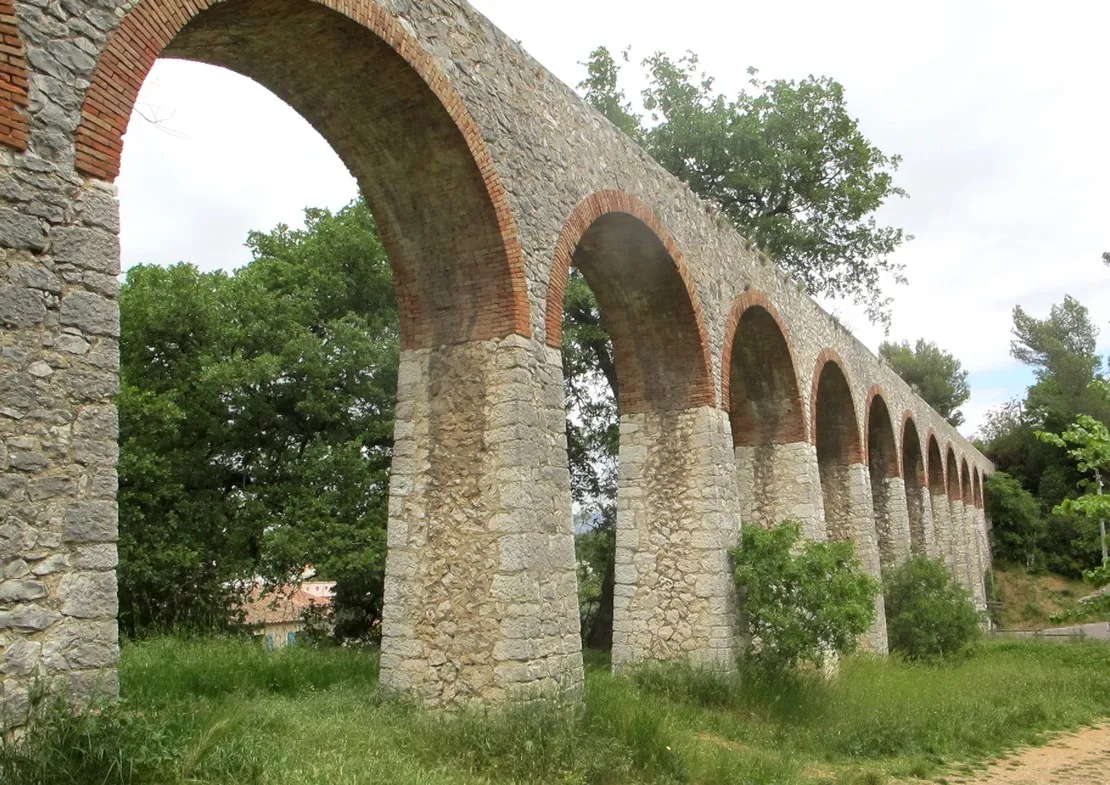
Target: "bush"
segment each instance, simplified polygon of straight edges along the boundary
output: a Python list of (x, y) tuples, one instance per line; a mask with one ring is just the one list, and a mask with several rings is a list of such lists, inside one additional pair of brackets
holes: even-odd
[(885, 599), (889, 646), (891, 651), (897, 651), (912, 659), (928, 659), (949, 656), (964, 652), (979, 636), (979, 619), (968, 592), (954, 581), (941, 561), (920, 557), (915, 557), (890, 573), (885, 580)]
[(877, 582), (864, 573), (850, 542), (802, 542), (802, 525), (788, 520), (773, 529), (763, 529), (755, 525), (744, 525), (742, 546), (731, 551), (741, 610), (753, 639), (747, 655), (752, 661), (773, 671), (787, 670), (803, 663), (820, 666), (829, 653), (850, 653), (875, 619), (874, 598), (879, 589)]

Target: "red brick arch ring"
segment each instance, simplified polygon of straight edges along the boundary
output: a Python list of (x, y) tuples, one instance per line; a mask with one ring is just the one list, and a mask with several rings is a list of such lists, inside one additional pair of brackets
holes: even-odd
[(900, 442), (903, 455), (905, 451), (907, 427), (912, 423), (918, 442), (919, 452), (918, 456), (919, 478), (922, 487), (928, 488), (928, 434), (923, 442), (921, 433), (917, 426), (916, 419), (910, 409), (906, 409), (903, 414), (900, 432)]
[(876, 383), (869, 388), (864, 413), (864, 423), (863, 436), (866, 441), (864, 446), (865, 454), (870, 462), (870, 433), (872, 410), (872, 406), (876, 398), (881, 399), (887, 411), (888, 422), (894, 442), (894, 455), (888, 470), (887, 477), (902, 477), (902, 464), (900, 448), (905, 443), (900, 441), (904, 434), (894, 430), (894, 423), (890, 416), (890, 411), (885, 392), (880, 385)]
[(783, 435), (781, 441), (785, 443), (810, 440), (810, 422), (804, 416), (800, 389), (797, 385), (800, 378), (798, 362), (790, 330), (778, 310), (765, 292), (754, 288), (748, 288), (734, 299), (726, 326), (721, 363), (721, 405), (725, 412), (731, 412), (731, 376), (732, 354), (737, 331), (745, 312), (754, 307), (762, 308), (777, 326), (786, 347), (791, 367), (794, 371), (796, 389), (793, 391), (797, 402), (802, 433)]
[(817, 444), (817, 435), (818, 389), (821, 375), (825, 366), (831, 362), (837, 366), (847, 382), (849, 399), (852, 411), (852, 416), (856, 424), (855, 443), (850, 451), (850, 459), (852, 463), (866, 463), (863, 444), (859, 431), (859, 420), (851, 390), (852, 386), (844, 361), (836, 351), (830, 348), (825, 348), (819, 353), (815, 362), (812, 377), (810, 405), (810, 430), (812, 443)]
[[(474, 164), (468, 173), (475, 197), (489, 203), (480, 208), (489, 218), (482, 226), (484, 246), (473, 255), (485, 265), (470, 297), (474, 302), (465, 320), (453, 315), (453, 328), (446, 318), (429, 325), (437, 314), (436, 288), (421, 282), (395, 250), (401, 243), (400, 233), (378, 221), (396, 273), (399, 305), (402, 311), (402, 344), (404, 348), (531, 334), (526, 276), (518, 234), (505, 191), (479, 128), (436, 61), (393, 15), (372, 0), (304, 0), (307, 8), (329, 9), (379, 38), (427, 88), (429, 105), (438, 102), (438, 109), (459, 134), (451, 143), (467, 151)], [(119, 173), (124, 134), (140, 89), (154, 63), (185, 26), (205, 12), (229, 9), (221, 0), (140, 0), (123, 18), (109, 38), (90, 81), (76, 135), (76, 169), (89, 177), (113, 181)]]
[(13, 0), (0, 0), (0, 144), (21, 151), (27, 150), (29, 123), (27, 113), (29, 84), (25, 50), (19, 31)]
[[(670, 257), (689, 302), (697, 332), (698, 356), (688, 360), (696, 363), (693, 375), (695, 382), (682, 396), (681, 408), (695, 408), (703, 406), (717, 406), (716, 391), (712, 375), (711, 353), (701, 307), (686, 260), (673, 236), (653, 210), (637, 197), (622, 191), (608, 190), (593, 193), (580, 202), (565, 221), (556, 245), (547, 291), (545, 320), (547, 345), (556, 349), (562, 346), (564, 298), (575, 254), (581, 240), (599, 219), (616, 214), (631, 216), (653, 234)], [(643, 411), (652, 407), (635, 389), (627, 396), (622, 386), (621, 412)], [(674, 362), (687, 362), (687, 358), (670, 358)]]

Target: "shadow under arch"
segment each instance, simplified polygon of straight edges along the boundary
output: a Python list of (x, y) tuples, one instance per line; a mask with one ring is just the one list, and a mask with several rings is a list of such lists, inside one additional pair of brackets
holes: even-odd
[(902, 479), (902, 462), (899, 458), (893, 421), (880, 386), (874, 385), (869, 392), (869, 398), (866, 409), (865, 431), (867, 438), (867, 455), (872, 494), (876, 531), (882, 568), (884, 572), (903, 563), (910, 555), (910, 532), (905, 485)]
[(933, 534), (931, 506), (927, 493), (929, 485), (923, 457), (924, 453), (917, 427), (911, 412), (907, 410), (903, 415), (902, 436), (902, 472), (904, 481), (909, 523), (911, 556), (927, 556), (932, 546)]
[[(731, 665), (733, 616), (727, 549), (736, 544), (734, 484), (728, 466), (719, 459), (727, 451), (727, 418), (717, 406), (708, 343), (698, 300), (680, 250), (653, 210), (632, 195), (606, 190), (585, 198), (568, 217), (556, 246), (547, 292), (546, 337), (549, 347), (561, 347), (564, 297), (571, 267), (578, 269), (596, 297), (602, 323), (611, 338), (620, 424), (611, 658), (615, 669), (646, 660), (688, 659), (716, 666)], [(687, 589), (694, 581), (702, 588), (693, 595)]]
[(257, 81), (295, 109), (325, 138), (355, 177), (378, 222), (395, 275), (403, 348), (419, 348), (503, 337), (512, 334), (529, 335), (528, 301), (517, 232), (497, 172), (472, 117), (433, 60), (393, 17), (370, 0), (353, 3), (338, 0), (140, 0), (111, 35), (87, 90), (76, 138), (77, 170), (96, 178), (112, 181), (118, 173), (124, 134), (141, 85), (158, 57), (177, 57), (224, 67)]

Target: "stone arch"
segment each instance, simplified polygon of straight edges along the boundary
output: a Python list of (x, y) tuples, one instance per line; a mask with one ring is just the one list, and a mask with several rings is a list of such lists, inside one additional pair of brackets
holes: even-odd
[[(838, 541), (851, 540), (861, 562), (870, 575), (880, 581), (882, 569), (874, 516), (874, 507), (868, 468), (865, 464), (863, 450), (851, 385), (844, 371), (844, 364), (834, 351), (826, 349), (818, 355), (812, 382), (813, 434), (821, 487), (827, 538)], [(876, 597), (876, 622), (864, 641), (868, 649), (878, 653), (885, 653), (887, 649), (885, 611), (881, 597)]]
[(729, 413), (742, 518), (768, 528), (787, 519), (800, 521), (812, 537), (819, 531), (819, 494), (815, 481), (813, 445), (808, 440), (807, 420), (797, 377), (795, 356), (788, 328), (765, 293), (751, 289), (735, 298), (725, 335), (721, 385), (724, 409)]
[(261, 83), (305, 117), (333, 147), (356, 178), (375, 215), (395, 273), (403, 349), (447, 345), (531, 333), (521, 250), (503, 186), (475, 122), (432, 58), (394, 17), (372, 0), (142, 0), (125, 15), (109, 39), (92, 76), (76, 134), (76, 167), (87, 176), (110, 181), (118, 174), (124, 134), (141, 85), (158, 56), (180, 57), (226, 67)]
[[(595, 295), (613, 347), (620, 426), (612, 632), (612, 663), (618, 669), (640, 661), (687, 658), (720, 667), (731, 663), (733, 630), (727, 549), (736, 543), (735, 486), (729, 467), (718, 459), (728, 443), (728, 416), (717, 407), (709, 349), (700, 309), (683, 256), (670, 234), (650, 208), (628, 194), (606, 190), (588, 197), (569, 215), (556, 247), (546, 306), (547, 343), (552, 350), (560, 345), (564, 294), (571, 266), (579, 270)], [(695, 583), (700, 587), (694, 595), (688, 589)]]
[(818, 357), (813, 378), (812, 431), (816, 450), (824, 504), (824, 510), (828, 538), (836, 540), (853, 539), (853, 500), (851, 496), (850, 467), (863, 465), (863, 452), (850, 384), (843, 370), (843, 363), (833, 350), (824, 350)]
[(977, 466), (973, 472), (972, 480), (973, 486), (973, 502), (976, 507), (982, 508), (984, 505), (982, 490), (981, 474)]
[(551, 348), (561, 347), (563, 300), (571, 266), (579, 269), (597, 298), (603, 321), (612, 339), (618, 384), (618, 407), (622, 414), (716, 406), (716, 395), (712, 380), (709, 344), (698, 298), (684, 258), (673, 237), (650, 208), (634, 196), (618, 191), (602, 191), (586, 198), (572, 211), (557, 242), (546, 302), (546, 341)]
[(945, 466), (939, 446), (939, 442), (934, 432), (929, 428), (927, 443), (927, 474), (929, 487), (934, 494), (941, 494), (946, 493), (946, 487)]
[(582, 677), (572, 532), (562, 456), (546, 413), (560, 404), (562, 389), (547, 397), (530, 336), (530, 314), (521, 249), (506, 193), (477, 126), (435, 61), (390, 13), (371, 0), (138, 0), (109, 37), (87, 89), (76, 134), (76, 167), (90, 178), (110, 181), (118, 172), (123, 136), (139, 89), (158, 56), (182, 57), (224, 67), (254, 79), (299, 112), (333, 148), (354, 175), (375, 216), (393, 269), (401, 326), (401, 350), (390, 494), (381, 655), (381, 686), (431, 706), (496, 702), (523, 693), (565, 694), (579, 689)]
[(881, 386), (875, 385), (870, 390), (866, 410), (865, 431), (867, 438), (867, 454), (876, 530), (882, 567), (884, 571), (905, 561), (909, 557), (910, 535), (905, 486), (901, 478), (902, 462), (898, 456), (898, 448), (891, 416)]
[(788, 327), (767, 295), (757, 289), (748, 289), (734, 300), (725, 334), (721, 380), (722, 402), (731, 417), (734, 445), (781, 444), (807, 440), (808, 431), (801, 393), (796, 374), (796, 356)]
[(923, 449), (916, 424), (910, 411), (906, 410), (903, 415), (902, 430), (902, 465), (908, 516), (911, 554), (923, 556), (928, 554), (932, 538), (932, 518), (928, 495), (928, 479)]
[(28, 149), (29, 126), (27, 114), (29, 85), (25, 49), (19, 32), (13, 0), (0, 0), (0, 144), (21, 151)]

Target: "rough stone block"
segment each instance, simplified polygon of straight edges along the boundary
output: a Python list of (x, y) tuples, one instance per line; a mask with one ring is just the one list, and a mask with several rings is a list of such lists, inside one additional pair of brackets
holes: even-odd
[(115, 572), (110, 571), (105, 572), (76, 572), (68, 574), (63, 577), (59, 587), (59, 596), (62, 601), (62, 615), (80, 618), (114, 618), (118, 611), (117, 588)]
[(114, 542), (117, 536), (118, 509), (115, 501), (89, 501), (74, 503), (65, 513), (63, 534), (66, 541), (79, 543)]

